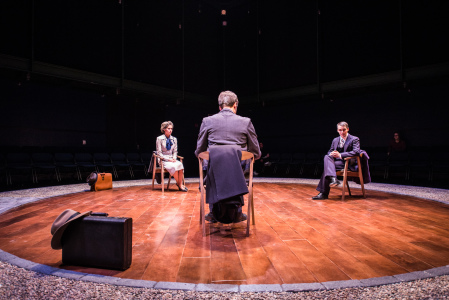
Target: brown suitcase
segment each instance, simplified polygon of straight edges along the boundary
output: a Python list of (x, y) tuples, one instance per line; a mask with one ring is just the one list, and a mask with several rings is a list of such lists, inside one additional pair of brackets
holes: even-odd
[(95, 183), (91, 186), (91, 190), (93, 191), (97, 191), (102, 190), (112, 189), (112, 174), (110, 173), (97, 173), (97, 179)]
[(75, 221), (66, 228), (62, 237), (62, 260), (63, 264), (124, 270), (130, 267), (132, 260), (132, 218), (124, 218), (101, 216), (93, 216), (91, 215)]

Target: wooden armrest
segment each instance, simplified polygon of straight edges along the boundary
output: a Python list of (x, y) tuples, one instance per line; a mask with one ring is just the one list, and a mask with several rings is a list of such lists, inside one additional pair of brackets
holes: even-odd
[(160, 156), (155, 153), (153, 153), (153, 156), (162, 160), (163, 160), (163, 157)]
[(363, 155), (363, 153), (361, 153), (358, 155), (347, 157), (343, 160), (349, 160), (355, 158), (359, 157), (358, 156), (362, 157)]
[(181, 159), (180, 160), (184, 159), (184, 157), (177, 155), (177, 158)]

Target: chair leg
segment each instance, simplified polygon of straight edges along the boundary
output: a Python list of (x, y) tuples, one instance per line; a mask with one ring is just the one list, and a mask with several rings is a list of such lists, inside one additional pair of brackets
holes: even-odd
[(346, 200), (345, 199), (345, 191), (346, 193), (345, 189), (346, 183), (345, 176), (343, 179), (342, 194), (342, 201)]
[(154, 186), (155, 176), (155, 172), (153, 169), (152, 183), (152, 190), (154, 190)]
[(201, 205), (200, 212), (200, 218), (201, 218), (200, 222), (202, 226), (202, 234), (204, 238), (206, 236), (205, 211), (205, 203), (204, 186), (202, 186), (201, 198), (201, 202), (200, 207)]
[(346, 188), (347, 186), (349, 196), (352, 196), (349, 184), (348, 178), (346, 178)]
[(76, 168), (76, 175), (78, 180), (81, 181), (82, 177), (80, 169), (77, 165)]
[(251, 206), (252, 200), (251, 202), (251, 197), (249, 194), (248, 199), (248, 204), (247, 217), (247, 221), (246, 236), (249, 237), (251, 220), (250, 221), (251, 217)]
[(165, 182), (164, 177), (164, 172), (162, 167), (161, 169), (161, 182), (162, 190), (162, 194), (164, 194), (164, 186)]
[(345, 166), (343, 172), (343, 179), (342, 196), (342, 201), (346, 200), (345, 199), (345, 196), (346, 188), (347, 186), (349, 191), (348, 181), (347, 180), (347, 175), (349, 163), (347, 160), (345, 163)]
[(252, 218), (252, 225), (255, 225), (255, 215), (254, 206), (253, 195), (251, 195), (251, 202)]
[(61, 180), (60, 175), (57, 168), (55, 168), (55, 173), (56, 179), (59, 183)]
[(35, 170), (32, 170), (31, 172), (32, 176), (32, 180), (34, 184), (35, 182), (37, 185), (38, 181), (37, 175)]
[(168, 178), (167, 190), (169, 190), (170, 182), (172, 176), (170, 174)]

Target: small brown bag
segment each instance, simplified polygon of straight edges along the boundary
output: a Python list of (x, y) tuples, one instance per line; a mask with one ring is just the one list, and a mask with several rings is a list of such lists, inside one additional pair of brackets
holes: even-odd
[(92, 172), (88, 177), (86, 181), (88, 182), (91, 187), (91, 191), (97, 191), (101, 190), (112, 189), (112, 174), (110, 173), (102, 173)]

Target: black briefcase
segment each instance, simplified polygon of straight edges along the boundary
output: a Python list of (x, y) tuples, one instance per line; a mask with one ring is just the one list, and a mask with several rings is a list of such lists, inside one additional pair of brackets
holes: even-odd
[(62, 237), (62, 263), (68, 265), (76, 265), (103, 268), (124, 270), (130, 267), (132, 259), (132, 218), (111, 217), (91, 215), (75, 221), (66, 228)]

